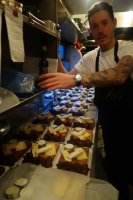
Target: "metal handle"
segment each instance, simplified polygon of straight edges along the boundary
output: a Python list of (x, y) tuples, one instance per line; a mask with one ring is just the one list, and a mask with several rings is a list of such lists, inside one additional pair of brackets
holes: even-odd
[(6, 135), (9, 131), (10, 129), (10, 125), (6, 120), (2, 119), (0, 121), (0, 138), (1, 138)]

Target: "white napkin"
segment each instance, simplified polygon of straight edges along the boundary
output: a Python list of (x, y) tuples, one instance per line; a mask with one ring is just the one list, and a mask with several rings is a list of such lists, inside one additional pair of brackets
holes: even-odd
[(86, 200), (118, 200), (119, 193), (117, 189), (112, 185), (108, 182), (103, 180), (92, 178), (91, 179), (91, 180), (87, 186), (87, 196)]
[(38, 166), (31, 178), (31, 179), (26, 187), (20, 196), (19, 200), (38, 200), (36, 199), (42, 200), (46, 199), (47, 200), (85, 200), (86, 198), (86, 185), (90, 179), (86, 176), (75, 173), (62, 170), (61, 170), (50, 168), (47, 169), (40, 166)]
[(92, 178), (91, 179), (88, 177), (80, 174), (57, 169), (53, 168), (45, 168), (41, 166), (37, 166), (32, 164), (26, 163), (24, 163), (14, 168), (7, 173), (0, 182), (0, 200), (7, 200), (7, 199), (4, 194), (5, 188), (6, 188), (11, 185), (13, 185), (15, 181), (19, 178), (26, 178), (28, 179), (28, 183), (26, 187), (21, 191), (20, 196), (17, 200), (118, 200), (118, 196), (119, 192), (112, 185), (106, 181), (98, 179)]
[(5, 5), (5, 14), (7, 29), (8, 34), (9, 42), (11, 57), (12, 61), (15, 62), (24, 62), (24, 52), (23, 35), (23, 17), (22, 13), (18, 12), (18, 16), (14, 16), (13, 13), (13, 9)]

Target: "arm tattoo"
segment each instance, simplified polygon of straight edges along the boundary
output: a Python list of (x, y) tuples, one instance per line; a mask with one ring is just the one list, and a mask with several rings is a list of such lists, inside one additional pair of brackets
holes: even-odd
[(110, 86), (123, 84), (126, 80), (129, 75), (133, 72), (133, 57), (129, 56), (124, 56), (119, 62), (115, 68), (113, 68), (106, 70), (98, 72), (91, 73), (85, 74), (83, 74), (83, 85), (98, 86), (102, 87), (103, 86)]

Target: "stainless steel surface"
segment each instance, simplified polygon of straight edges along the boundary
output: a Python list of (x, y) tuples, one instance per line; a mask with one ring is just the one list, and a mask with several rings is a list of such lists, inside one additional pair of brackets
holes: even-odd
[[(77, 14), (85, 14), (89, 8), (92, 4), (99, 1), (100, 0), (90, 0), (92, 1), (86, 0), (62, 0), (62, 1), (65, 5), (72, 15)], [(131, 0), (104, 0), (112, 4), (114, 9), (114, 12), (123, 12), (133, 10), (133, 1)]]
[(27, 16), (24, 16), (24, 22), (25, 22), (34, 27), (44, 32), (48, 33), (48, 34), (58, 38), (60, 38), (60, 36), (57, 30), (55, 29), (54, 31), (49, 29), (45, 24), (45, 22), (41, 21), (44, 23), (40, 23), (41, 19), (40, 21), (39, 18), (37, 22), (36, 18), (33, 17), (33, 15), (30, 15), (29, 19)]
[[(20, 129), (20, 127), (28, 121), (36, 114), (42, 109), (42, 99), (41, 95), (43, 95), (43, 92), (42, 92), (24, 100), (20, 103), (16, 105), (2, 113), (0, 113), (0, 129), (2, 129), (1, 132), (0, 138), (0, 142), (6, 141), (13, 138), (17, 134)], [(9, 129), (9, 130), (6, 134), (6, 132), (8, 129), (7, 125), (8, 126), (10, 126)], [(6, 136), (4, 138), (4, 132)]]
[(44, 93), (44, 91), (42, 91), (38, 92), (38, 93), (31, 96), (32, 97), (27, 98), (24, 100), (20, 102), (20, 100), (16, 105), (14, 104), (1, 112), (0, 113), (0, 118), (1, 116), (4, 117), (9, 114), (13, 112), (12, 111), (16, 112), (14, 111), (20, 109), (24, 106), (29, 104), (33, 104), (31, 103), (36, 101), (37, 106), (38, 106), (38, 102), (40, 102), (40, 98), (42, 98), (42, 96)]
[(1, 87), (0, 88), (0, 113), (1, 113), (5, 111), (14, 106), (15, 106), (20, 103), (20, 102), (17, 96), (12, 92), (8, 90)]

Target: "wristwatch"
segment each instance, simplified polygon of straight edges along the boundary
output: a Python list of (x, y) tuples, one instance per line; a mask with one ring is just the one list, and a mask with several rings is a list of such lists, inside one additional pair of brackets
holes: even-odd
[(78, 73), (78, 74), (75, 75), (75, 77), (76, 85), (79, 86), (81, 85), (82, 77), (82, 75)]

